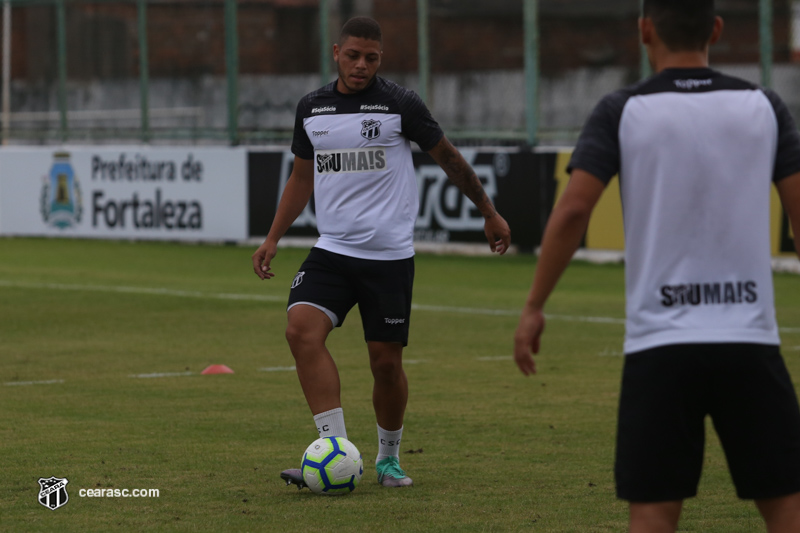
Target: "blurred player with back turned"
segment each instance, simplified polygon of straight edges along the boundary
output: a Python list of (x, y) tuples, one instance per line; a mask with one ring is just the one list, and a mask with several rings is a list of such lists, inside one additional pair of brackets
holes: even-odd
[(590, 215), (609, 180), (619, 172), (625, 231), (626, 307), (625, 357), (618, 420), (615, 474), (618, 497), (629, 502), (631, 532), (673, 532), (678, 526), (683, 500), (696, 495), (704, 454), (704, 419), (709, 414), (721, 441), (738, 497), (754, 500), (770, 532), (800, 532), (800, 412), (793, 385), (782, 358), (774, 305), (769, 238), (770, 190), (774, 183), (794, 231), (795, 247), (800, 250), (800, 135), (783, 101), (773, 92), (708, 68), (708, 47), (719, 39), (724, 22), (715, 13), (713, 0), (644, 0), (639, 32), (656, 74), (636, 85), (610, 94), (601, 100), (586, 123), (569, 164), (570, 180), (547, 225), (535, 275), (515, 336), (515, 362), (526, 376), (536, 371), (531, 352), (537, 353), (545, 323), (543, 307), (586, 231)]
[[(374, 381), (373, 405), (376, 416), (379, 445), (376, 466), (379, 483), (390, 488), (413, 484), (399, 464), (399, 452), (409, 388), (402, 364), (402, 351), (408, 340), (414, 265), (413, 231), (419, 204), (416, 175), (411, 156), (411, 140), (432, 156), (455, 185), (475, 204), (485, 220), (485, 231), (491, 250), (504, 254), (510, 243), (510, 228), (495, 209), (475, 173), (446, 137), (418, 95), (376, 75), (382, 59), (382, 36), (379, 24), (369, 17), (357, 17), (345, 23), (338, 42), (332, 48), (339, 75), (335, 81), (305, 96), (298, 104), (292, 150), (295, 155), (294, 165), (266, 240), (252, 256), (254, 271), (262, 280), (272, 278), (271, 263), (276, 254), (278, 242), (314, 194), (319, 239), (293, 280), (289, 300), (286, 336), (296, 363), (297, 374), (320, 436), (347, 436), (340, 397), (340, 382), (337, 367), (325, 344), (332, 329), (341, 325), (350, 309), (358, 303)], [(287, 469), (280, 476), (288, 482), (303, 486), (299, 469)]]

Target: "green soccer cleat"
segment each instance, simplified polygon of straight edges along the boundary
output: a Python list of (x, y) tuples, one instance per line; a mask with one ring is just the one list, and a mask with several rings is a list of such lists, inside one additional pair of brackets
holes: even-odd
[(413, 483), (412, 479), (408, 477), (404, 471), (399, 465), (398, 457), (390, 456), (383, 459), (376, 464), (376, 468), (378, 476), (378, 482), (385, 487), (400, 487), (411, 486)]

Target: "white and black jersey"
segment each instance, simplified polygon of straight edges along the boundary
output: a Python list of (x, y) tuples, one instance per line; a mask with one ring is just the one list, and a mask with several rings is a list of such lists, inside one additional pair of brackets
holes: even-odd
[(800, 171), (800, 137), (786, 106), (774, 92), (706, 68), (693, 69), (668, 69), (631, 87), (609, 94), (598, 104), (584, 128), (568, 167), (587, 171), (606, 183), (619, 172), (626, 245), (626, 354), (668, 344), (723, 342), (779, 344), (770, 263), (770, 184)]
[(404, 259), (413, 256), (413, 231), (419, 205), (417, 181), (411, 155), (410, 141), (415, 141), (424, 152), (431, 149), (443, 138), (443, 133), (420, 98), (414, 92), (377, 76), (369, 87), (355, 94), (342, 94), (336, 88), (336, 81), (305, 96), (298, 104), (292, 148), (293, 153), (300, 158), (313, 160), (315, 172), (314, 186), (317, 227), (320, 234), (316, 247), (344, 255), (365, 259), (390, 260)]

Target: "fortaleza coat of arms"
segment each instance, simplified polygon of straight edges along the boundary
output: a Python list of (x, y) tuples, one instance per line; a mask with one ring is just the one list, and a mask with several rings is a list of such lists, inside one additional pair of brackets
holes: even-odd
[(54, 510), (66, 504), (69, 499), (66, 489), (68, 482), (67, 478), (61, 478), (51, 477), (49, 478), (39, 478), (40, 490), (38, 496), (39, 503), (48, 508)]
[(49, 175), (43, 178), (43, 185), (40, 200), (40, 210), (44, 221), (47, 225), (63, 229), (75, 226), (81, 219), (83, 210), (80, 186), (71, 164), (69, 154), (64, 152), (58, 152), (54, 154), (54, 159)]
[(362, 127), (361, 134), (365, 139), (371, 140), (376, 138), (380, 136), (380, 130), (381, 122), (377, 120), (369, 119), (361, 122)]

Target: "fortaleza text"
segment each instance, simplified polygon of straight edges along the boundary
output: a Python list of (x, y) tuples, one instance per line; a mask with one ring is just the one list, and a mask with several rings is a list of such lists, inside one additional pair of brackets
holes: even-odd
[(95, 228), (101, 223), (110, 228), (125, 228), (128, 220), (133, 228), (154, 229), (161, 228), (183, 230), (202, 230), (202, 207), (200, 202), (195, 200), (163, 200), (161, 189), (155, 188), (155, 199), (141, 199), (135, 191), (130, 199), (104, 199), (104, 192), (100, 190), (93, 191), (92, 198), (92, 224)]

